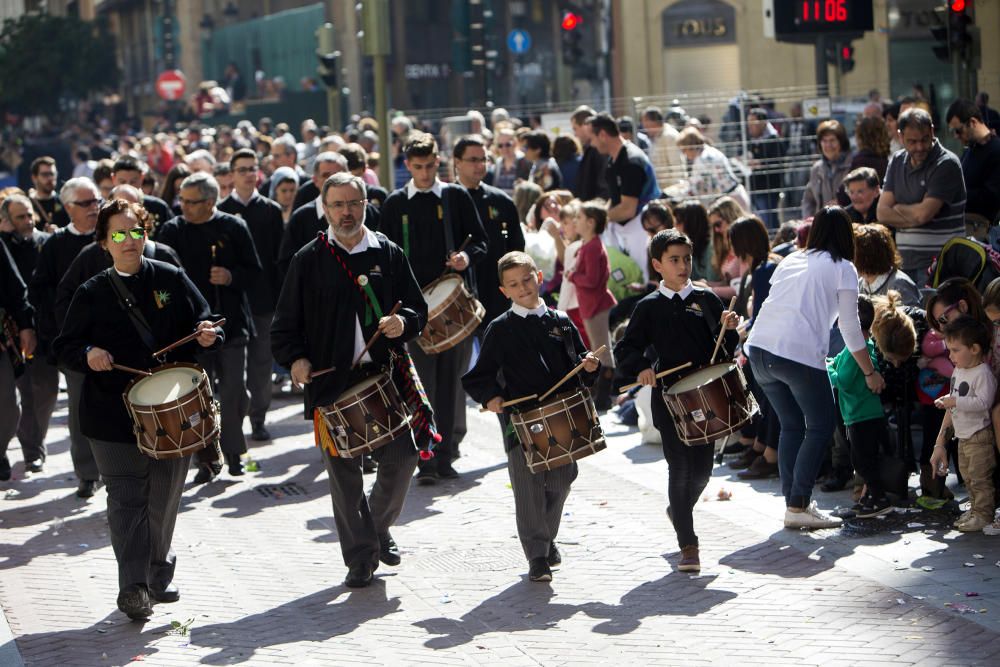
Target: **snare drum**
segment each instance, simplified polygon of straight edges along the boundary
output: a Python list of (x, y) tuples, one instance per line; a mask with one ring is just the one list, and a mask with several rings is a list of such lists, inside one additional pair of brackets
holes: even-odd
[(347, 388), (333, 404), (318, 408), (331, 435), (339, 457), (354, 458), (370, 452), (389, 443), (410, 428), (410, 415), (388, 372), (384, 372), (365, 379)]
[(437, 354), (455, 346), (473, 333), (481, 323), (485, 314), (485, 309), (481, 303), (470, 294), (460, 276), (455, 274), (447, 274), (428, 284), (422, 291), (428, 306), (428, 322), (417, 341), (425, 355)]
[(136, 377), (127, 385), (123, 397), (133, 422), (139, 451), (155, 459), (170, 459), (183, 457), (198, 451), (215, 442), (219, 436), (218, 408), (214, 400), (208, 376), (200, 366), (186, 363), (169, 363), (152, 370), (152, 375)]
[(590, 393), (586, 388), (557, 395), (536, 409), (511, 413), (511, 420), (518, 438), (524, 448), (528, 469), (533, 473), (560, 467), (606, 448), (604, 433)]
[(664, 401), (673, 418), (679, 439), (687, 445), (709, 444), (734, 432), (746, 424), (758, 411), (758, 407), (739, 366), (733, 363), (722, 363), (703, 368), (685, 377), (663, 391)]

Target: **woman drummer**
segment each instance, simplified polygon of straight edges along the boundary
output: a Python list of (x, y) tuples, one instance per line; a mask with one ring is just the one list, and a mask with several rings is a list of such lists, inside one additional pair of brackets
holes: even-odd
[[(132, 423), (121, 394), (135, 375), (113, 368), (113, 364), (144, 370), (159, 364), (151, 353), (196, 331), (196, 339), (169, 352), (167, 361), (193, 362), (196, 346), (212, 347), (222, 343), (222, 331), (212, 326), (207, 302), (182, 269), (143, 257), (147, 214), (141, 206), (118, 199), (106, 203), (99, 211), (95, 239), (111, 256), (115, 265), (93, 277), (76, 290), (60, 334), (54, 344), (60, 363), (86, 374), (82, 392), (81, 429), (90, 442), (108, 494), (108, 521), (119, 574), (118, 608), (134, 620), (151, 616), (151, 600), (170, 603), (179, 599), (179, 589), (172, 583), (175, 565), (171, 539), (190, 457), (156, 460), (143, 455), (137, 448)], [(115, 286), (127, 290), (123, 294), (145, 321), (133, 323)]]

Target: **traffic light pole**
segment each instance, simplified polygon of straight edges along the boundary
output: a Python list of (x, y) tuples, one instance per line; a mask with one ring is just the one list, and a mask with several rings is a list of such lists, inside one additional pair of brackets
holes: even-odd
[(388, 0), (363, 0), (362, 8), (363, 36), (363, 45), (365, 54), (372, 57), (374, 81), (375, 113), (379, 128), (379, 179), (383, 187), (390, 191), (393, 189), (392, 174), (392, 150), (390, 120), (388, 116), (387, 105), (388, 86), (386, 80), (386, 57), (391, 53)]
[(825, 88), (828, 95), (829, 87), (828, 67), (826, 60), (826, 54), (827, 40), (826, 35), (821, 34), (817, 36), (814, 48), (815, 73), (817, 93), (823, 95)]

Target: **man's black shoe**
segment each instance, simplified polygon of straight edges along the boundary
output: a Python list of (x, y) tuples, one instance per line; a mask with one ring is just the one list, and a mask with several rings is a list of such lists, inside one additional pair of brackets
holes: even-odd
[(363, 474), (369, 474), (375, 472), (377, 469), (377, 465), (376, 463), (370, 454), (364, 454), (362, 460), (362, 468)]
[(842, 474), (844, 473), (833, 473), (827, 477), (820, 487), (821, 491), (826, 492), (834, 492), (843, 490), (853, 478), (853, 473)]
[(546, 557), (542, 556), (531, 560), (529, 564), (529, 571), (528, 575), (530, 580), (534, 582), (548, 582), (552, 580), (552, 573)]
[(255, 441), (267, 441), (271, 440), (271, 435), (264, 425), (262, 421), (258, 423), (252, 424), (251, 439)]
[(554, 567), (560, 565), (562, 561), (561, 554), (556, 544), (553, 541), (550, 546), (549, 552), (547, 558), (547, 562), (549, 566)]
[(26, 462), (26, 471), (34, 473), (38, 473), (43, 471), (44, 463), (44, 459), (40, 458), (36, 458)]
[[(196, 484), (204, 484), (213, 480), (221, 470), (221, 465), (217, 464), (212, 465), (206, 464), (200, 464), (198, 467), (198, 471), (193, 481)], [(218, 468), (216, 471), (216, 465)]]
[(228, 471), (231, 476), (240, 476), (244, 475), (244, 467), (239, 454), (225, 454), (225, 459), (228, 466)]
[(437, 474), (439, 478), (444, 479), (455, 479), (459, 478), (459, 473), (449, 464), (438, 466)]
[(0, 456), (0, 481), (7, 481), (11, 479), (11, 466), (8, 458), (4, 455), (5, 456)]
[(149, 594), (151, 598), (157, 602), (166, 603), (171, 603), (179, 601), (180, 596), (178, 587), (172, 583), (170, 583), (162, 590), (158, 590), (154, 588), (150, 588)]
[(346, 586), (353, 588), (361, 588), (369, 586), (373, 580), (373, 573), (374, 569), (370, 563), (360, 563), (349, 568), (349, 572), (344, 582)]
[(398, 566), (401, 562), (401, 556), (397, 545), (391, 535), (387, 534), (379, 538), (380, 545), (379, 560), (389, 566)]
[(117, 608), (133, 620), (146, 620), (153, 614), (149, 594), (145, 586), (133, 584), (121, 590), (117, 598)]
[(76, 492), (77, 497), (82, 498), (89, 498), (95, 495), (98, 484), (97, 480), (81, 480), (78, 485), (78, 488)]
[(433, 485), (437, 483), (438, 477), (437, 473), (432, 470), (425, 468), (423, 468), (418, 470), (416, 477), (417, 483), (421, 485)]

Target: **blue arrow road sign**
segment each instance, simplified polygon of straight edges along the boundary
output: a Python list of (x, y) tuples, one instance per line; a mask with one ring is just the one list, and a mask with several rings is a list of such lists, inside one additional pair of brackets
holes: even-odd
[(515, 54), (524, 54), (531, 48), (531, 37), (527, 31), (520, 29), (514, 29), (509, 34), (507, 40), (507, 44), (510, 51)]

